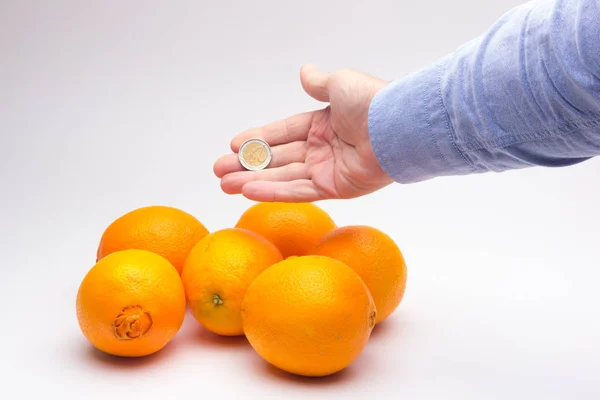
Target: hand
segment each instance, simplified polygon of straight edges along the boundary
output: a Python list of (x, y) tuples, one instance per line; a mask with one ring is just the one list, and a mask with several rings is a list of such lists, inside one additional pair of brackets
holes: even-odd
[[(231, 140), (231, 148), (234, 153), (223, 156), (217, 160), (214, 166), (215, 175), (221, 179), (221, 189), (228, 194), (242, 194), (249, 199), (257, 201), (306, 202), (329, 199), (346, 199), (358, 197), (378, 190), (394, 182), (380, 167), (371, 146), (368, 128), (368, 110), (373, 96), (388, 83), (357, 71), (343, 70), (331, 73), (320, 72), (311, 65), (304, 65), (300, 74), (302, 86), (307, 93), (316, 100), (330, 103), (325, 109), (300, 114), (240, 133)], [(244, 141), (251, 138), (262, 138), (272, 147), (272, 161), (266, 169), (257, 171), (246, 171), (240, 163), (236, 154)]]

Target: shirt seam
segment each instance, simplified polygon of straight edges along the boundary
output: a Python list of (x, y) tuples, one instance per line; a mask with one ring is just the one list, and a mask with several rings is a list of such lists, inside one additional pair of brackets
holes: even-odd
[(524, 134), (517, 137), (510, 135), (505, 135), (482, 143), (478, 141), (467, 141), (462, 143), (463, 147), (467, 150), (472, 152), (482, 150), (486, 150), (509, 147), (518, 144), (530, 142), (568, 135), (583, 128), (584, 129), (596, 128), (600, 126), (600, 117), (594, 119), (582, 122), (569, 121), (553, 130), (547, 128), (540, 132)]
[(442, 88), (442, 79), (443, 71), (445, 67), (445, 63), (440, 63), (438, 70), (438, 94), (440, 106), (443, 112), (445, 123), (446, 123), (447, 135), (452, 146), (455, 150), (458, 153), (470, 170), (474, 170), (475, 167), (472, 161), (466, 157), (466, 155), (461, 151), (456, 142), (455, 137), (453, 133), (453, 129), (450, 123), (450, 117), (448, 111), (446, 107), (443, 99)]
[(450, 170), (454, 170), (451, 165), (442, 152), (440, 147), (436, 139), (432, 124), (431, 123), (427, 105), (427, 88), (425, 84), (423, 84), (422, 93), (422, 98), (425, 114), (425, 120), (429, 129), (430, 137), (434, 144), (437, 151), (448, 168)]

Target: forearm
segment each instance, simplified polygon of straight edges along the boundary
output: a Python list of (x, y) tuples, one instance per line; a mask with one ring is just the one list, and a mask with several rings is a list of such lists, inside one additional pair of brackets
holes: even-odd
[(444, 175), (455, 175), (491, 171), (500, 171), (531, 166), (562, 166), (577, 163), (600, 154), (600, 3), (596, 0), (558, 0), (527, 3), (506, 14), (483, 36), (466, 44), (434, 64), (387, 86), (374, 97), (369, 112), (369, 129), (375, 154), (386, 172), (398, 182), (409, 183)]

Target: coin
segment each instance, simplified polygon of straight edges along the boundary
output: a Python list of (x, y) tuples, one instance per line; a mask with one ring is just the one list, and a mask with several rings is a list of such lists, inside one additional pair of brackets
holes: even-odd
[(267, 167), (271, 161), (272, 157), (272, 153), (269, 145), (263, 140), (254, 138), (246, 141), (241, 145), (238, 154), (239, 162), (248, 170), (261, 170)]

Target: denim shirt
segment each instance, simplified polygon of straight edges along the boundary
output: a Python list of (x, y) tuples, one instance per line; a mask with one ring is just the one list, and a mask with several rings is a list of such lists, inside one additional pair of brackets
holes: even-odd
[(537, 166), (556, 167), (575, 164), (600, 154), (600, 0), (543, 0), (529, 2), (513, 9), (502, 17), (483, 35), (467, 43), (434, 63), (401, 79), (391, 82), (373, 98), (369, 111), (369, 133), (376, 156), (385, 171), (398, 183), (411, 183), (446, 175), (459, 175)]

